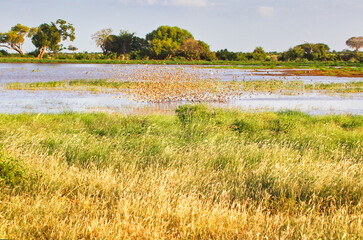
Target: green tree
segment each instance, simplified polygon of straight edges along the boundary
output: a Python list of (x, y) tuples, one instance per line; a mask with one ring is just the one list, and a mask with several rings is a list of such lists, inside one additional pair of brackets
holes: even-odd
[(228, 51), (227, 49), (222, 49), (224, 50), (220, 50), (216, 52), (216, 55), (218, 59), (223, 60), (228, 60), (232, 61), (237, 60), (237, 54), (233, 52)]
[(314, 45), (315, 49), (314, 51), (318, 54), (317, 56), (317, 60), (327, 60), (328, 54), (330, 50), (330, 47), (326, 44), (320, 43), (318, 43)]
[(314, 44), (312, 43), (306, 43), (302, 44), (295, 47), (300, 47), (304, 52), (303, 58), (310, 60), (326, 60), (327, 57), (330, 50), (329, 46), (325, 44), (321, 43)]
[(346, 41), (346, 45), (351, 48), (355, 49), (356, 51), (357, 57), (359, 54), (359, 49), (363, 47), (363, 37), (361, 36), (359, 37), (354, 37), (350, 38)]
[(180, 29), (179, 27), (161, 26), (150, 33), (146, 35), (146, 39), (150, 45), (150, 53), (153, 58), (161, 59), (170, 58), (177, 54), (183, 41), (187, 39), (194, 39), (193, 35), (185, 29)]
[(69, 45), (67, 49), (68, 50), (74, 52), (78, 50), (78, 48), (74, 46), (70, 45)]
[(11, 28), (11, 30), (5, 33), (0, 33), (0, 47), (4, 47), (17, 51), (19, 54), (24, 55), (22, 48), (26, 36), (28, 35), (30, 28), (26, 26), (20, 25), (22, 24), (18, 24)]
[(99, 31), (95, 33), (91, 36), (94, 41), (96, 42), (96, 46), (101, 48), (103, 52), (103, 54), (107, 54), (108, 53), (107, 48), (109, 48), (109, 36), (111, 35), (112, 31), (111, 27), (106, 29), (102, 29)]
[(256, 47), (252, 53), (252, 58), (257, 61), (265, 61), (267, 56), (266, 52), (264, 51), (262, 47)]
[(142, 38), (135, 36), (135, 33), (129, 33), (131, 32), (121, 30), (119, 35), (109, 35), (105, 43), (105, 48), (106, 52), (110, 52), (115, 53), (119, 56), (123, 54), (130, 54), (131, 52), (140, 51), (144, 51), (147, 49), (148, 45), (146, 40)]
[(217, 58), (215, 52), (213, 52), (210, 50), (210, 46), (206, 43), (202, 41), (199, 40), (198, 42), (200, 46), (201, 46), (203, 50), (200, 55), (200, 59), (204, 60), (213, 61), (211, 60), (216, 60)]
[(62, 50), (63, 46), (59, 42), (69, 39), (70, 41), (74, 41), (75, 37), (75, 30), (72, 24), (67, 24), (67, 22), (61, 19), (57, 19), (56, 23), (52, 22), (49, 24), (45, 23), (40, 25), (39, 27), (35, 28), (30, 31), (31, 33), (32, 41), (35, 46), (38, 50), (38, 54), (37, 58), (41, 59), (46, 50), (49, 50), (55, 53)]
[(283, 53), (282, 54), (281, 58), (283, 59), (281, 60), (288, 61), (292, 60), (301, 59), (303, 57), (305, 52), (304, 51), (301, 47), (297, 46), (298, 47), (290, 48), (289, 49), (289, 50)]

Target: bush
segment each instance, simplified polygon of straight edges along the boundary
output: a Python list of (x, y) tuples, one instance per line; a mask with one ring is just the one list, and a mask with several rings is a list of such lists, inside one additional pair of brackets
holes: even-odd
[(0, 50), (0, 57), (6, 57), (11, 55), (5, 50)]
[(68, 59), (67, 55), (63, 54), (59, 54), (55, 56), (55, 59), (62, 59), (63, 60)]
[(0, 152), (0, 187), (7, 186), (13, 187), (19, 184), (22, 180), (24, 173), (23, 169), (22, 169), (17, 160), (13, 158), (8, 156), (2, 152)]
[(260, 61), (264, 61), (266, 60), (267, 54), (265, 52), (262, 47), (256, 47), (254, 51), (252, 52), (252, 56), (253, 60)]
[(78, 60), (87, 60), (88, 58), (88, 54), (86, 53), (78, 53), (74, 55), (74, 58)]

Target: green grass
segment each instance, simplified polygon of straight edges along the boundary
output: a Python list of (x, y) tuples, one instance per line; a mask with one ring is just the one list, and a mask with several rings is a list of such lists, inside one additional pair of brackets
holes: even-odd
[(211, 66), (216, 65), (226, 65), (224, 66), (217, 66), (217, 68), (249, 68), (253, 69), (258, 68), (277, 68), (281, 67), (286, 68), (302, 68), (306, 67), (313, 68), (318, 68), (335, 66), (348, 67), (363, 67), (363, 63), (357, 62), (332, 62), (307, 61), (301, 62), (287, 62), (251, 61), (225, 61), (221, 60), (207, 61), (198, 60), (200, 61), (191, 61), (169, 60), (113, 60), (109, 59), (87, 60), (65, 59), (44, 59), (28, 58), (0, 57), (0, 62), (3, 63), (63, 63), (86, 64), (147, 64), (170, 65), (207, 65)]
[[(220, 90), (225, 89), (247, 93), (250, 92), (266, 92), (284, 94), (296, 94), (302, 92), (307, 92), (316, 91), (324, 93), (363, 93), (363, 81), (343, 83), (331, 83), (325, 84), (321, 83), (313, 84), (305, 84), (301, 81), (264, 80), (257, 80), (255, 81), (243, 81), (223, 82), (217, 83), (216, 87)], [(29, 90), (33, 91), (40, 90), (57, 90), (86, 91), (97, 92), (111, 90), (117, 90), (121, 91), (138, 87), (145, 86), (152, 83), (142, 82), (116, 81), (112, 81), (105, 79), (96, 79), (94, 80), (82, 80), (60, 81), (43, 82), (23, 83), (12, 83), (4, 84), (3, 87), (8, 90)]]
[(83, 238), (112, 239), (116, 238), (179, 239), (264, 239), (268, 238), (297, 239), (359, 239), (363, 237), (363, 181), (362, 148), (363, 117), (347, 115), (312, 116), (299, 112), (290, 111), (274, 113), (245, 113), (231, 110), (211, 109), (203, 105), (186, 105), (178, 108), (175, 115), (126, 116), (115, 114), (91, 113), (87, 114), (71, 113), (52, 115), (34, 114), (0, 115), (0, 144), (3, 148), (0, 160), (15, 163), (24, 173), (16, 185), (8, 185), (0, 194), (0, 237), (18, 239), (76, 239)]
[(324, 83), (308, 84), (304, 85), (304, 88), (307, 89), (311, 90), (315, 90), (328, 93), (362, 93), (363, 91), (363, 81), (358, 81), (358, 82), (338, 83)]

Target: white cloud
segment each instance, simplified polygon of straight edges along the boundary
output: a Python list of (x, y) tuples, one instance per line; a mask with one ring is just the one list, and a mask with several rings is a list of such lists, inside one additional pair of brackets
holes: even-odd
[(267, 18), (271, 18), (275, 16), (275, 9), (274, 7), (266, 6), (260, 6), (258, 9), (258, 13), (263, 17)]
[(207, 0), (172, 0), (168, 1), (172, 5), (180, 6), (184, 6), (201, 7), (206, 7), (208, 4)]
[(150, 6), (155, 5), (174, 6), (196, 7), (205, 7), (209, 5), (208, 0), (138, 0), (134, 1), (126, 0), (118, 0), (121, 4), (136, 3), (139, 5), (148, 5)]

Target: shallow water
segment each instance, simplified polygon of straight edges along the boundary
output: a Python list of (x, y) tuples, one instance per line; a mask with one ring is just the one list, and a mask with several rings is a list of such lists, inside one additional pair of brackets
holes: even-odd
[[(118, 112), (128, 114), (139, 113), (153, 113), (157, 112), (164, 113), (172, 113), (177, 106), (184, 103), (152, 103), (136, 102), (128, 99), (119, 94), (94, 94), (86, 92), (43, 91), (38, 91), (30, 92), (22, 90), (0, 92), (0, 113), (9, 113), (13, 114), (26, 112), (29, 113), (56, 113), (68, 111), (79, 112), (90, 112), (95, 111)], [(299, 110), (313, 114), (326, 114), (330, 113), (335, 114), (354, 114), (363, 115), (363, 96), (349, 98), (334, 97), (325, 95), (313, 94), (294, 96), (287, 96), (255, 94), (229, 103), (209, 103), (209, 105), (217, 107), (240, 109), (246, 111), (266, 111)]]
[[(96, 79), (113, 78), (120, 71), (132, 72), (137, 69), (170, 68), (183, 68), (189, 71), (200, 71), (209, 76), (216, 77), (223, 81), (258, 80), (272, 80), (303, 81), (307, 83), (321, 83), (340, 82), (363, 81), (363, 78), (350, 78), (311, 76), (269, 76), (269, 74), (279, 75), (282, 69), (272, 70), (268, 69), (262, 70), (257, 74), (252, 70), (238, 69), (221, 69), (201, 68), (193, 66), (165, 66), (125, 65), (85, 64), (13, 64), (1, 63), (0, 68), (0, 85), (12, 82), (35, 82), (58, 81), (76, 79)], [(67, 111), (83, 112), (96, 111), (119, 112), (127, 114), (160, 112), (165, 113), (172, 113), (176, 106), (184, 103), (161, 104), (145, 103), (132, 101), (120, 93), (101, 93), (97, 94), (86, 92), (42, 91), (10, 90), (6, 91), (0, 87), (0, 113), (9, 113), (13, 114), (25, 112), (36, 113), (57, 113)], [(210, 104), (214, 106), (228, 108), (235, 108), (247, 111), (262, 111), (299, 110), (313, 114), (356, 114), (363, 115), (363, 94), (352, 94), (348, 96), (331, 96), (313, 93), (293, 96), (273, 95), (258, 94), (248, 95), (228, 103)]]
[[(151, 65), (121, 65), (99, 64), (31, 64), (27, 63), (23, 64), (19, 63), (0, 63), (0, 84), (14, 82), (39, 82), (56, 81), (80, 79), (99, 79), (112, 78), (118, 71), (132, 71), (136, 69), (149, 69)], [(272, 80), (303, 81), (307, 83), (322, 83), (341, 82), (362, 81), (363, 78), (354, 78), (327, 76), (277, 76), (282, 73), (281, 69), (259, 69), (255, 72), (257, 70), (247, 69), (218, 69), (208, 68), (205, 66), (189, 66), (167, 65), (166, 66), (154, 65), (155, 68), (182, 68), (201, 71), (212, 76), (220, 78), (222, 81), (241, 80), (249, 81), (250, 80)], [(269, 76), (269, 74), (274, 74), (274, 76)]]

